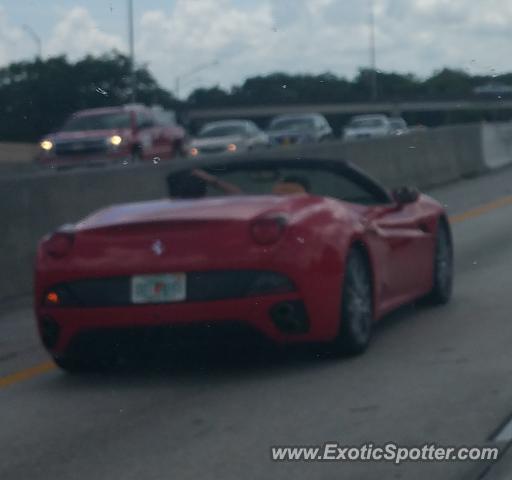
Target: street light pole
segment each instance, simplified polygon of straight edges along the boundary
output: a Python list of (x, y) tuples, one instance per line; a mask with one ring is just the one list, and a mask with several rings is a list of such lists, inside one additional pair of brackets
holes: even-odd
[(23, 30), (30, 36), (36, 45), (37, 51), (36, 58), (41, 60), (42, 56), (42, 42), (40, 37), (29, 25), (23, 24), (25, 25), (22, 25)]
[(134, 40), (133, 8), (133, 0), (128, 0), (128, 26), (129, 48), (129, 58), (130, 90), (131, 90), (130, 94), (131, 102), (135, 104), (136, 98), (136, 88), (135, 65)]
[(375, 25), (374, 1), (370, 0), (370, 16), (369, 20), (370, 40), (370, 52), (371, 86), (371, 96), (372, 100), (377, 100), (377, 77), (376, 54)]

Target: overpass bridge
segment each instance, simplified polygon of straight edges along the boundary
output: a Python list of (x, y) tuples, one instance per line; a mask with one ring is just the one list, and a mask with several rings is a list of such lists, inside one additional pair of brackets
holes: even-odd
[(512, 99), (503, 100), (468, 100), (446, 101), (415, 101), (393, 102), (351, 103), (322, 104), (286, 105), (246, 106), (222, 108), (192, 109), (185, 113), (184, 118), (187, 121), (207, 120), (246, 117), (252, 118), (267, 117), (282, 114), (317, 112), (328, 115), (343, 114), (348, 115), (380, 112), (395, 115), (400, 115), (405, 112), (445, 112), (468, 111), (484, 111), (491, 112), (512, 110)]

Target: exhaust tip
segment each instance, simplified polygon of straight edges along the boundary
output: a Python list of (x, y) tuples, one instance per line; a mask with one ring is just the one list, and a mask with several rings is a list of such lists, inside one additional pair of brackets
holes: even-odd
[(274, 304), (270, 310), (270, 315), (274, 324), (282, 333), (293, 334), (307, 333), (309, 329), (309, 319), (303, 302), (299, 301), (285, 301)]

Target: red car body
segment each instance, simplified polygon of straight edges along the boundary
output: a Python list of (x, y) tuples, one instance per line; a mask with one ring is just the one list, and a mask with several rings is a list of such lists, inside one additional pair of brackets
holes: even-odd
[(40, 149), (35, 161), (44, 166), (69, 166), (93, 163), (116, 163), (137, 160), (151, 160), (156, 157), (160, 160), (167, 160), (182, 152), (185, 135), (184, 129), (174, 123), (172, 112), (146, 107), (142, 105), (127, 105), (119, 107), (98, 108), (79, 111), (71, 116), (60, 131), (46, 135), (40, 142)]
[[(373, 319), (377, 320), (396, 307), (425, 295), (432, 289), (436, 231), (445, 214), (441, 205), (424, 194), (411, 203), (399, 204), (382, 189), (383, 203), (376, 205), (364, 205), (316, 195), (246, 195), (186, 200), (169, 199), (113, 206), (93, 214), (70, 229), (44, 238), (38, 248), (35, 275), (35, 309), (43, 342), (54, 358), (64, 355), (73, 341), (83, 333), (94, 330), (170, 325), (219, 324), (229, 321), (242, 323), (278, 344), (302, 342), (329, 342), (339, 334), (344, 272), (348, 253), (355, 244), (365, 249), (371, 268), (373, 304)], [(135, 275), (172, 273), (185, 272), (189, 277), (190, 297), (173, 303), (135, 304), (129, 300), (126, 281)], [(307, 319), (303, 325), (291, 330), (277, 323), (272, 309), (291, 304)], [(81, 301), (67, 301), (66, 285), (79, 285), (84, 280), (92, 283), (84, 288)], [(48, 303), (48, 294), (60, 294), (62, 304)], [(273, 232), (274, 219), (285, 219), (281, 230)], [(102, 290), (102, 294), (85, 293), (86, 288)], [(83, 299), (89, 296), (97, 298), (89, 304)], [(119, 281), (117, 288), (108, 284)]]

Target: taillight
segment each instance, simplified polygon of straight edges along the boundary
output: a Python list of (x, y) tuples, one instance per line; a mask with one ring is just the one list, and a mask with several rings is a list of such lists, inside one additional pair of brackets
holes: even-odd
[(56, 286), (52, 287), (45, 292), (42, 299), (42, 305), (46, 307), (61, 307), (77, 305), (76, 300), (72, 296), (69, 290), (65, 286), (61, 285)]
[(57, 258), (61, 258), (67, 255), (70, 251), (73, 245), (74, 241), (74, 234), (69, 232), (56, 232), (51, 235), (49, 239), (45, 242), (44, 247), (46, 253), (52, 257)]
[(45, 296), (45, 304), (50, 305), (58, 305), (60, 302), (60, 298), (57, 292), (53, 291), (49, 291)]
[(255, 241), (257, 243), (261, 245), (269, 245), (277, 242), (281, 237), (285, 229), (286, 223), (286, 218), (282, 216), (274, 216), (270, 217), (262, 217), (257, 219), (252, 222), (250, 228), (252, 237)]

